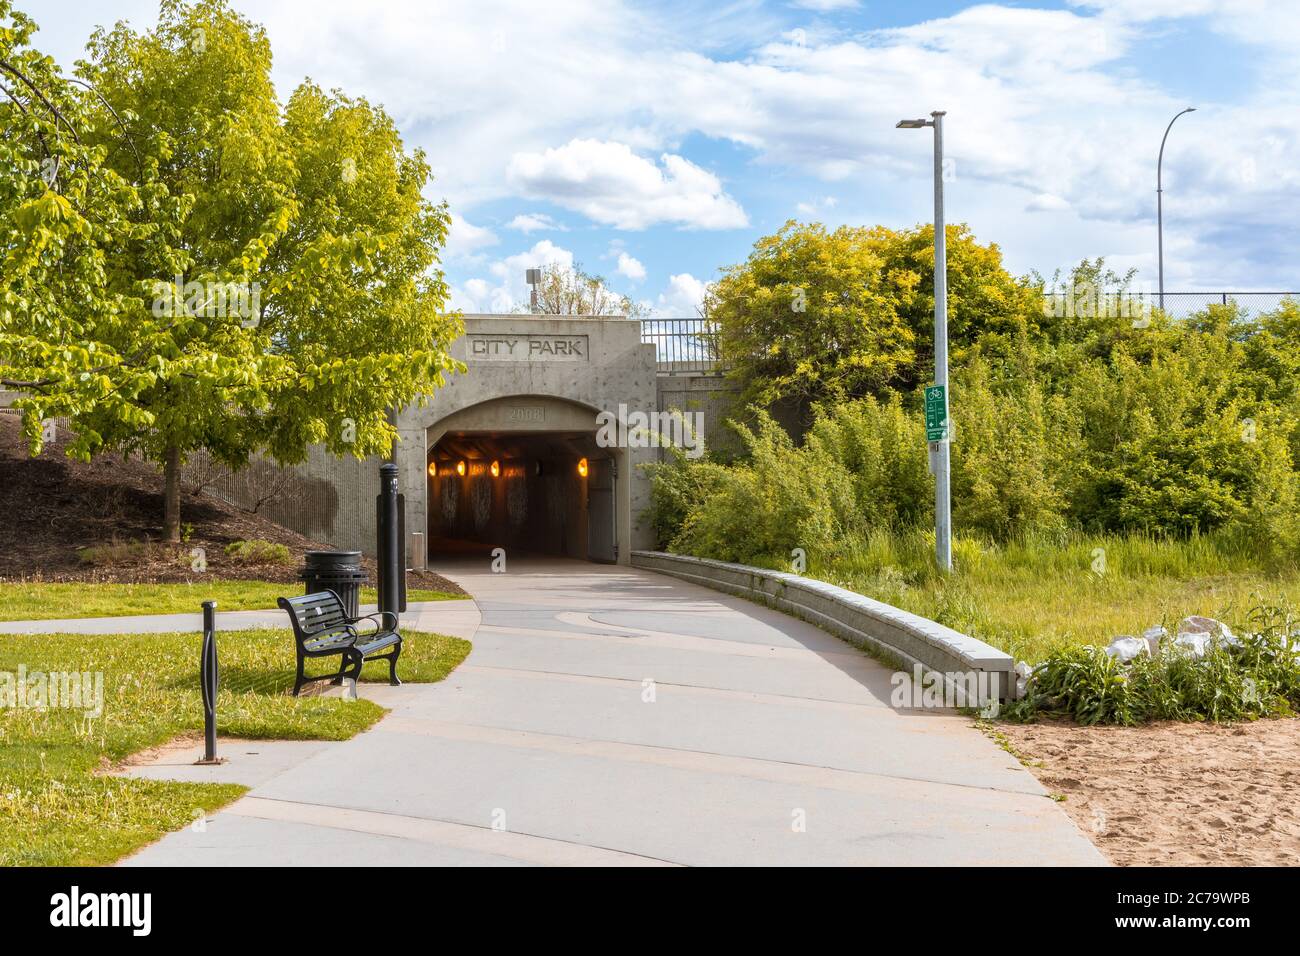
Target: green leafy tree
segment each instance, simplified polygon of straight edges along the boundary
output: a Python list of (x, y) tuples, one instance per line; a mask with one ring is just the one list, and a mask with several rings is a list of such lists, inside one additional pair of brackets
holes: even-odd
[[(744, 386), (748, 400), (759, 403), (792, 402), (799, 406), (803, 420), (809, 422), (813, 403), (883, 395), (892, 388), (907, 391), (931, 379), (933, 364), (933, 228), (902, 230), (842, 226), (834, 230), (790, 221), (777, 234), (759, 239), (746, 262), (726, 269), (706, 299), (706, 314), (719, 328), (721, 349), (734, 377)], [(1039, 333), (1044, 312), (1041, 293), (1027, 280), (1013, 278), (1004, 270), (997, 245), (980, 245), (964, 225), (948, 226), (949, 329), (955, 363), (961, 360), (964, 347), (980, 339), (991, 349), (994, 335), (1008, 342), (1025, 333)]]
[(75, 366), (32, 389), (29, 407), (35, 415), (59, 409), (71, 417), (79, 455), (114, 447), (161, 462), (165, 474), (164, 529), (169, 540), (179, 539), (180, 468), (187, 455), (204, 448), (217, 460), (236, 469), (261, 450), (288, 464), (302, 459), (313, 442), (358, 457), (388, 452), (395, 438), (389, 411), (437, 388), (454, 364), (447, 351), (459, 323), (441, 314), (447, 291), (436, 261), (448, 228), (447, 210), (422, 198), (430, 170), (421, 152), (406, 153), (392, 121), (379, 107), (303, 84), (282, 110), (270, 80), (271, 50), (264, 32), (219, 0), (189, 4), (165, 0), (156, 29), (140, 34), (123, 24), (93, 36), (80, 70), (97, 94), (86, 109), (86, 140), (113, 174), (136, 186), (139, 202), (131, 213), (132, 228), (111, 231), (101, 243), (106, 288), (117, 309), (32, 332), (93, 354), (102, 397), (70, 404), (79, 387)]
[(790, 220), (777, 234), (759, 239), (746, 262), (727, 268), (706, 295), (705, 313), (718, 328), (720, 349), (733, 377), (744, 387), (746, 400), (763, 405), (789, 400), (801, 405), (807, 418), (814, 402), (840, 400), (879, 392), (910, 370), (915, 360), (915, 333), (899, 310), (914, 295), (919, 276), (888, 271), (887, 263), (888, 230), (841, 227), (831, 232), (820, 224), (803, 225)]
[[(63, 77), (53, 60), (30, 46), (36, 24), (4, 0), (0, 4), (0, 165), (0, 386), (19, 392), (25, 435), (37, 451), (56, 417), (75, 417), (93, 407), (104, 407), (129, 420), (134, 411), (126, 395), (149, 379), (150, 372), (103, 350), (88, 330), (99, 324), (116, 324), (131, 310), (130, 296), (111, 282), (106, 248), (118, 243), (142, 241), (149, 227), (137, 222), (141, 199), (134, 184), (104, 164), (110, 150), (124, 148), (121, 136), (109, 143), (90, 142), (92, 93)], [(70, 451), (84, 455), (96, 444), (92, 434), (79, 434)]]

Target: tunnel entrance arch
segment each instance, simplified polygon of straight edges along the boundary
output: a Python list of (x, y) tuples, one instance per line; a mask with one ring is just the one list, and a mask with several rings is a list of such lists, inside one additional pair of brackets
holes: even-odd
[[(579, 490), (557, 491), (527, 487), (526, 476), (473, 490), (473, 482), (463, 481), (454, 492), (436, 488), (428, 469), (443, 452), (452, 464), (464, 460), (467, 479), (475, 461), (489, 471), (493, 459), (503, 472), (512, 454), (521, 464), (553, 457), (557, 468), (583, 448), (592, 449), (600, 416), (624, 416), (658, 409), (656, 347), (641, 340), (641, 323), (617, 317), (509, 315), (465, 315), (463, 335), (452, 343), (451, 355), (464, 369), (449, 374), (441, 388), (397, 412), (394, 423), (399, 437), (394, 453), (406, 499), (408, 532), (422, 535), (409, 546), (414, 566), (439, 557), (429, 534), (443, 531), (437, 520), (450, 520), (456, 534), (466, 533), (461, 501), (470, 501), (471, 541), (490, 536), (487, 531), (502, 521), (515, 548), (579, 554), (582, 527), (566, 523), (562, 546), (554, 529), (544, 532), (529, 524), (534, 516), (559, 510), (559, 494), (578, 495)], [(613, 552), (618, 563), (628, 563), (631, 550), (653, 546), (653, 529), (641, 517), (651, 505), (651, 475), (641, 466), (659, 460), (659, 450), (617, 440), (618, 447), (596, 449), (588, 457), (588, 473), (580, 490), (589, 543), (583, 558)], [(447, 504), (449, 518), (437, 519), (444, 494), (457, 496), (455, 511)], [(509, 495), (528, 497), (523, 512), (509, 507)], [(566, 500), (570, 523), (577, 504)], [(492, 507), (495, 494), (504, 494), (507, 500)], [(597, 511), (596, 523), (586, 517), (589, 507)], [(613, 519), (603, 517), (604, 502)]]
[(619, 559), (620, 544), (627, 541), (628, 494), (623, 449), (599, 446), (597, 409), (554, 396), (514, 395), (484, 401), (444, 417), (428, 427), (425, 445), (427, 540), (430, 554), (481, 551), (531, 552), (613, 563)]

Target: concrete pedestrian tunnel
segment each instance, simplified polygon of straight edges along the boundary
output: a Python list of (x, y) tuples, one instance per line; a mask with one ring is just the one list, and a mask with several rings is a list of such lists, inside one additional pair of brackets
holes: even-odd
[[(662, 460), (662, 449), (631, 441), (631, 432), (610, 442), (607, 426), (611, 416), (630, 425), (643, 416), (671, 409), (697, 411), (705, 419), (699, 435), (721, 433), (714, 425), (730, 413), (733, 397), (723, 378), (699, 365), (697, 333), (663, 331), (677, 325), (651, 320), (648, 326), (618, 316), (466, 315), (463, 334), (451, 344), (450, 354), (463, 367), (436, 389), (393, 413), (399, 439), (393, 451), (404, 507), (409, 567), (422, 568), (471, 547), (480, 558), (495, 548), (594, 560), (628, 563), (631, 551), (655, 546), (653, 530), (643, 518), (651, 503), (650, 475), (643, 466)], [(291, 467), (294, 492), (262, 509), (267, 516), (335, 548), (373, 552), (375, 545), (375, 495), (379, 459), (338, 458), (321, 445), (310, 448), (307, 461)], [(261, 504), (254, 482), (234, 479), (221, 485), (220, 493), (240, 505)]]
[(457, 431), (446, 434), (431, 447), (427, 469), (428, 535), (430, 554), (452, 554), (501, 548), (507, 552), (529, 552), (608, 562), (617, 561), (616, 489), (617, 467), (615, 450), (599, 448), (593, 431), (514, 432)]

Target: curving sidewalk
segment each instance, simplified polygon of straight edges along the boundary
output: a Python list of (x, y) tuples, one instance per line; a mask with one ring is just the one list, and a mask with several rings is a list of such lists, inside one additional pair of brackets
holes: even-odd
[[(963, 865), (1104, 864), (1103, 858), (1024, 768), (957, 713), (897, 711), (889, 707), (890, 670), (815, 627), (767, 608), (650, 571), (569, 561), (512, 559), (509, 574), (490, 574), (486, 561), (437, 568), (473, 593), (481, 620), (473, 630), (474, 649), (468, 661), (439, 685), (363, 685), (362, 692), (393, 710), (371, 730), (345, 743), (247, 745), (227, 750), (232, 762), (216, 770), (190, 767), (182, 758), (131, 771), (146, 776), (246, 780), (251, 794), (211, 818), (203, 832), (178, 831), (127, 860), (127, 865), (320, 864), (680, 865), (821, 864)], [(437, 631), (471, 627), (474, 612), (446, 603), (422, 607), (412, 626)]]

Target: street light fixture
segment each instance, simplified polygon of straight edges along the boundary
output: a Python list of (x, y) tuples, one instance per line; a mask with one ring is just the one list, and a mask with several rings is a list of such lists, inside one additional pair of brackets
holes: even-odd
[(943, 186), (943, 121), (946, 111), (933, 111), (930, 119), (905, 119), (898, 122), (895, 128), (914, 129), (929, 127), (934, 128), (934, 217), (935, 385), (926, 391), (927, 438), (935, 477), (936, 557), (939, 567), (947, 573), (952, 570), (950, 470), (950, 436), (948, 394), (946, 245)]
[(1158, 261), (1159, 283), (1159, 301), (1160, 309), (1164, 311), (1163, 243), (1162, 188), (1162, 168), (1163, 154), (1167, 138), (1172, 127), (1178, 118), (1187, 113), (1193, 112), (1197, 108), (1187, 108), (1175, 115), (1170, 121), (1162, 138), (1158, 159), (1157, 175), (1158, 221)]

